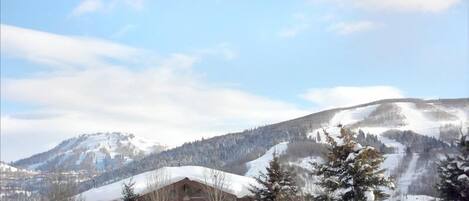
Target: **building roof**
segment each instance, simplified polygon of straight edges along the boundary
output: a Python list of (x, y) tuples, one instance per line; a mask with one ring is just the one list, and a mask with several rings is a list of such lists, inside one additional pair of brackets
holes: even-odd
[[(142, 194), (146, 193), (148, 180), (150, 178), (155, 174), (164, 174), (167, 182), (164, 186), (172, 184), (182, 180), (187, 179), (215, 187), (208, 178), (212, 169), (198, 166), (183, 166), (181, 167), (166, 167), (136, 175), (131, 178), (124, 179), (113, 183), (86, 191), (81, 194), (86, 201), (107, 201), (116, 200), (120, 198), (123, 183), (128, 183), (131, 179), (135, 182), (134, 189), (136, 193)], [(242, 176), (215, 170), (215, 171), (224, 173), (228, 185), (225, 191), (240, 198), (251, 195), (249, 188), (253, 185), (258, 185), (254, 178)]]

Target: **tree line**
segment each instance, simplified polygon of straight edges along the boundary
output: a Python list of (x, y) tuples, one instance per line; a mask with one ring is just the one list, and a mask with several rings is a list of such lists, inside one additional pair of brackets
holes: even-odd
[[(252, 188), (251, 190), (254, 195), (254, 200), (259, 201), (354, 201), (383, 200), (389, 198), (390, 195), (384, 191), (392, 192), (395, 188), (393, 179), (384, 175), (384, 170), (379, 167), (385, 159), (378, 149), (370, 146), (362, 146), (351, 131), (342, 127), (340, 133), (339, 140), (333, 139), (325, 130), (327, 141), (330, 145), (327, 155), (327, 160), (323, 163), (312, 163), (313, 168), (311, 171), (317, 180), (313, 182), (320, 188), (319, 193), (313, 194), (309, 194), (309, 192), (303, 192), (295, 182), (294, 176), (290, 170), (279, 163), (278, 156), (274, 156), (273, 160), (270, 163), (266, 174), (262, 174), (256, 179), (260, 185)], [(459, 142), (458, 148), (459, 152), (451, 156), (447, 155), (439, 164), (438, 168), (439, 182), (434, 188), (438, 193), (441, 200), (448, 201), (469, 201), (469, 136), (463, 136)]]
[[(339, 138), (333, 138), (324, 130), (326, 140), (328, 144), (325, 163), (312, 163), (310, 172), (316, 186), (315, 193), (307, 192), (298, 184), (293, 171), (279, 161), (279, 157), (275, 154), (267, 169), (266, 173), (262, 173), (256, 179), (259, 185), (252, 186), (250, 190), (255, 201), (354, 201), (383, 200), (389, 198), (389, 193), (395, 189), (393, 178), (385, 176), (385, 169), (379, 168), (384, 159), (380, 149), (367, 145), (361, 145), (353, 132), (341, 126)], [(469, 137), (463, 135), (458, 143), (458, 152), (446, 156), (438, 165), (439, 182), (434, 188), (441, 200), (456, 201), (469, 201)], [(212, 188), (203, 189), (208, 200), (210, 201), (232, 200), (223, 193), (230, 185), (223, 172), (219, 171), (206, 172), (206, 182), (216, 186)], [(156, 171), (154, 175), (148, 178), (147, 187), (150, 201), (169, 201), (169, 191), (157, 190), (169, 182), (167, 173)], [(64, 190), (67, 185), (51, 184), (50, 196), (63, 195), (68, 198), (60, 199), (52, 196), (45, 200), (69, 201), (83, 199), (79, 197), (69, 197), (75, 187), (69, 187), (73, 190)], [(122, 196), (123, 201), (133, 201), (138, 199), (139, 195), (134, 192), (134, 183), (130, 182), (123, 185)], [(363, 136), (359, 136), (360, 141), (376, 142), (375, 139), (364, 140)]]

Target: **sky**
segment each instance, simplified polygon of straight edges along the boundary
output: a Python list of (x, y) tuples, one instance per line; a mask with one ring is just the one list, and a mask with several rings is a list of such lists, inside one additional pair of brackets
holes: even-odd
[(464, 0), (339, 0), (241, 1), (214, 0), (192, 1), (183, 0), (165, 1), (135, 0), (71, 0), (67, 1), (3, 0), (1, 4), (1, 161), (13, 161), (50, 149), (63, 140), (84, 133), (107, 132), (127, 132), (171, 146), (176, 146), (186, 142), (286, 120), (330, 108), (358, 104), (380, 99), (409, 97), (422, 98), (460, 98), (469, 96), (468, 6)]

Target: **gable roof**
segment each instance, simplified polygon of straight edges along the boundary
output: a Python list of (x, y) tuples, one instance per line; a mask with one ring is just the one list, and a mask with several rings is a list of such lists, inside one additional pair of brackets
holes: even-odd
[[(151, 171), (146, 172), (133, 176), (131, 180), (135, 182), (134, 189), (136, 193), (142, 194), (146, 193), (147, 181), (151, 176), (159, 171), (164, 172), (168, 178), (168, 183), (163, 185), (166, 186), (178, 182), (187, 178), (187, 179), (214, 187), (210, 180), (205, 179), (212, 169), (198, 166), (183, 166), (181, 167), (166, 167)], [(131, 178), (127, 178), (101, 187), (91, 189), (82, 193), (81, 194), (86, 201), (110, 201), (119, 199), (121, 195), (122, 184), (129, 182)], [(249, 188), (253, 185), (258, 185), (255, 179), (239, 175), (223, 172), (226, 175), (226, 181), (228, 185), (226, 190), (226, 192), (234, 195), (239, 198), (251, 195)], [(218, 170), (214, 171), (222, 172)]]

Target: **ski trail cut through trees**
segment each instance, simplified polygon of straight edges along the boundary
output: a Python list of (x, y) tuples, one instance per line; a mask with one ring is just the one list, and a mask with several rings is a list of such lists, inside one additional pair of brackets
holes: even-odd
[(415, 172), (417, 161), (419, 157), (419, 155), (414, 153), (413, 155), (412, 153), (412, 158), (406, 171), (404, 175), (400, 178), (399, 182), (399, 186), (401, 190), (401, 194), (406, 194), (408, 193), (408, 189), (412, 181), (413, 177), (413, 175)]

